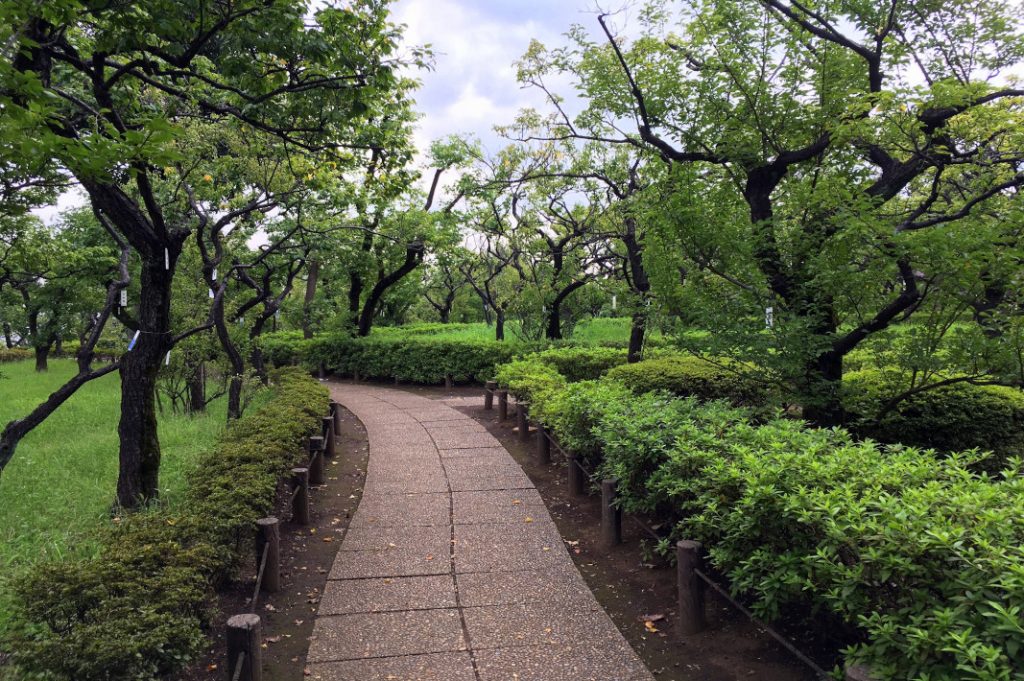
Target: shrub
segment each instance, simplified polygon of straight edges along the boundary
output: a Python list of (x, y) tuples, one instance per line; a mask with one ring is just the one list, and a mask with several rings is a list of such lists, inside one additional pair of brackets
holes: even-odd
[(637, 393), (661, 390), (680, 396), (691, 396), (703, 400), (723, 399), (735, 406), (765, 408), (777, 402), (777, 394), (768, 385), (749, 376), (747, 366), (731, 368), (696, 357), (678, 355), (657, 358), (615, 367), (608, 372), (608, 377), (620, 381)]
[[(497, 370), (496, 375), (499, 385), (505, 387), (518, 398), (532, 404), (536, 402), (539, 408), (545, 401), (546, 395), (556, 393), (564, 388), (567, 380), (558, 371), (550, 366), (535, 359), (538, 355), (530, 355), (528, 359), (516, 361), (501, 365)], [(539, 413), (535, 409), (534, 416), (539, 419)]]
[(843, 429), (810, 429), (793, 420), (775, 420), (759, 426), (744, 419), (742, 411), (653, 393), (615, 404), (609, 401), (589, 412), (591, 443), (602, 451), (598, 475), (620, 479), (619, 502), (626, 511), (652, 514), (674, 527), (660, 548), (667, 550), (675, 538), (697, 539), (709, 546), (712, 565), (727, 574), (734, 590), (750, 597), (759, 613), (770, 618), (785, 614), (815, 612), (844, 624), (850, 634), (849, 659), (866, 662), (882, 679), (1012, 679), (1024, 672), (1024, 548), (1024, 483), (1019, 464), (1000, 481), (970, 472), (975, 455), (953, 455), (946, 459), (907, 447), (887, 447), (855, 440)]
[(533, 354), (529, 358), (551, 366), (571, 382), (601, 378), (611, 368), (626, 364), (627, 360), (627, 352), (623, 349), (604, 347), (559, 347), (546, 350)]
[(0, 348), (0, 363), (20, 361), (34, 358), (34, 354), (32, 350), (24, 348), (14, 347), (16, 348)]
[(889, 399), (900, 392), (899, 388), (886, 383), (879, 373), (871, 371), (849, 372), (844, 379), (844, 402), (850, 428), (859, 436), (890, 443), (896, 442), (944, 451), (956, 451), (978, 448), (994, 454), (981, 464), (986, 470), (997, 470), (1005, 466), (1009, 458), (1024, 455), (1024, 391), (1000, 386), (979, 386), (962, 383), (929, 389), (903, 400), (879, 419), (877, 415)]
[(129, 516), (101, 530), (98, 555), (88, 559), (44, 564), (15, 580), (15, 616), (11, 638), (3, 644), (21, 670), (48, 678), (80, 681), (152, 679), (182, 667), (203, 645), (203, 627), (209, 624), (212, 589), (233, 575), (250, 552), (253, 522), (272, 511), (278, 480), (304, 456), (304, 438), (317, 429), (328, 404), (327, 390), (295, 368), (274, 373), (275, 400), (228, 427), (214, 448), (199, 460), (180, 508), (155, 508)]

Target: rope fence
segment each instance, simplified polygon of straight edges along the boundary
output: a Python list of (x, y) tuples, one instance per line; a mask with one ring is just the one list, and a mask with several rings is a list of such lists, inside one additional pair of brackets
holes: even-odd
[[(711, 589), (805, 665), (820, 679), (833, 678), (785, 636), (756, 617), (753, 612), (731, 595), (727, 589), (712, 578), (703, 569), (702, 548), (699, 542), (681, 541), (677, 543), (678, 631), (684, 636), (699, 633), (706, 628), (704, 601), (704, 586)], [(567, 464), (567, 481), (570, 493), (576, 496), (586, 496), (588, 483), (594, 483), (595, 472), (589, 469), (575, 453), (565, 450), (543, 424), (537, 422), (536, 459), (541, 464), (551, 463), (551, 449), (557, 450)], [(617, 480), (601, 480), (600, 484), (601, 492), (601, 537), (603, 545), (610, 546), (621, 543), (621, 521), (625, 516), (647, 536), (658, 542), (665, 538), (635, 514), (624, 513), (616, 504)], [(499, 422), (508, 419), (508, 390), (499, 389), (493, 380), (485, 386), (484, 410), (492, 410), (497, 396)], [(516, 413), (520, 437), (524, 440), (522, 423), (528, 419), (528, 404), (516, 401)], [(846, 677), (848, 681), (870, 681), (870, 676), (860, 666), (847, 669)]]
[[(261, 652), (263, 640), (261, 618), (256, 613), (262, 594), (280, 591), (280, 520), (274, 516), (256, 520), (256, 576), (246, 612), (228, 618), (225, 638), (227, 646), (227, 676), (230, 681), (263, 681)], [(324, 469), (325, 458), (333, 458), (336, 452), (336, 437), (341, 425), (340, 405), (332, 401), (329, 415), (323, 418), (319, 435), (310, 436), (308, 442), (309, 460), (307, 466), (292, 468), (289, 483), (291, 487), (286, 496), (291, 510), (291, 523), (303, 526), (310, 524), (310, 485), (323, 485), (326, 481)]]

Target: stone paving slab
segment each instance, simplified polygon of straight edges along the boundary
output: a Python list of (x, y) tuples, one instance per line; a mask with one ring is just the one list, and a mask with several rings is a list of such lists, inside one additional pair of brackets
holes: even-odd
[(365, 659), (310, 665), (310, 678), (316, 681), (476, 681), (472, 658), (468, 652), (440, 653), (395, 657)]
[(320, 615), (328, 615), (447, 608), (457, 608), (454, 580), (450, 574), (393, 578), (328, 580), (320, 605)]
[(311, 662), (320, 662), (467, 650), (459, 609), (420, 610), (328, 616), (318, 618), (307, 659)]
[(584, 583), (538, 492), (512, 457), (486, 429), (449, 405), (478, 404), (482, 398), (443, 400), (377, 386), (333, 384), (332, 396), (362, 420), (368, 432), (370, 457), (364, 491), (331, 570), (310, 645), (309, 676), (326, 681), (498, 681), (653, 680)]

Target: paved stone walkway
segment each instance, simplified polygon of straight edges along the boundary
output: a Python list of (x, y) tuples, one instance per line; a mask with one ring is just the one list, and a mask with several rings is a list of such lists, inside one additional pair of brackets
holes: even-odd
[(370, 455), (364, 494), (338, 553), (322, 600), (309, 653), (311, 678), (329, 681), (633, 681), (653, 678), (591, 594), (577, 571), (537, 491), (510, 455), (486, 429), (445, 403), (395, 389), (368, 386), (332, 384), (332, 396), (362, 420), (369, 437)]

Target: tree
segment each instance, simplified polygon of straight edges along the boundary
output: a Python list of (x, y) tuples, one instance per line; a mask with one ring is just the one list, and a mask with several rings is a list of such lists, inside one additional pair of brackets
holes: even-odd
[[(662, 204), (650, 212), (677, 243), (690, 245), (684, 257), (699, 273), (689, 284), (711, 279), (734, 288), (732, 318), (740, 336), (764, 349), (755, 359), (767, 363), (789, 361), (783, 373), (795, 386), (807, 417), (824, 426), (842, 421), (840, 388), (844, 358), (869, 337), (912, 318), (927, 297), (950, 293), (942, 287), (944, 270), (925, 270), (931, 240), (962, 229), (966, 234), (998, 216), (999, 207), (1022, 186), (1021, 89), (996, 85), (991, 76), (1021, 61), (1022, 45), (1019, 18), (1003, 3), (830, 3), (810, 5), (779, 0), (713, 0), (689, 8), (649, 4), (641, 14), (643, 35), (630, 44), (616, 37), (607, 14), (600, 17), (605, 45), (592, 43), (580, 29), (573, 32), (574, 45), (547, 58), (548, 69), (578, 72), (589, 103), (583, 117), (604, 122), (609, 130), (630, 119), (636, 133), (607, 135), (603, 142), (645, 149), (671, 166), (659, 191)], [(759, 311), (771, 307), (774, 327), (766, 333)]]
[(356, 163), (358, 156), (386, 143), (370, 121), (381, 116), (381, 103), (405, 105), (405, 97), (393, 94), (406, 86), (394, 73), (403, 64), (395, 54), (399, 31), (388, 22), (386, 6), (373, 0), (326, 6), (308, 18), (306, 3), (293, 0), (269, 3), (256, 0), (234, 2), (149, 0), (114, 5), (61, 0), (40, 4), (31, 0), (14, 0), (5, 5), (4, 59), (0, 62), (3, 149), (14, 166), (37, 172), (37, 158), (49, 159), (76, 179), (121, 250), (130, 249), (140, 259), (137, 343), (116, 364), (121, 377), (120, 458), (117, 502), (130, 509), (157, 495), (160, 454), (156, 425), (155, 389), (158, 370), (167, 351), (198, 328), (173, 332), (170, 323), (172, 282), (181, 250), (200, 219), (179, 201), (168, 211), (159, 199), (156, 183), (189, 179), (193, 186), (213, 178), (199, 163), (174, 169), (184, 156), (181, 141), (186, 122), (204, 121), (236, 128), (238, 135), (276, 139), (298, 154), (330, 154), (338, 163)]

